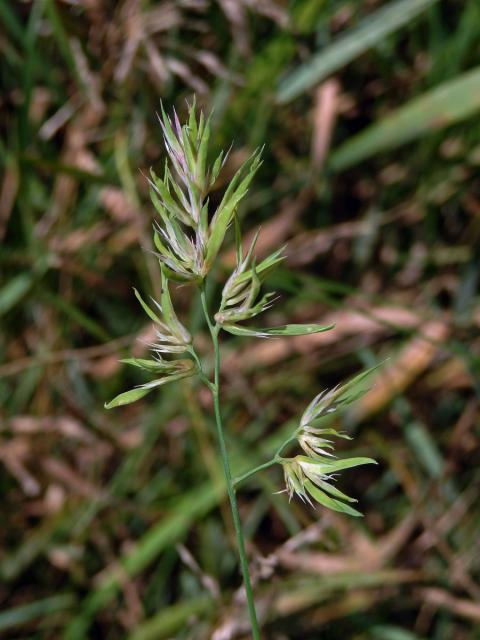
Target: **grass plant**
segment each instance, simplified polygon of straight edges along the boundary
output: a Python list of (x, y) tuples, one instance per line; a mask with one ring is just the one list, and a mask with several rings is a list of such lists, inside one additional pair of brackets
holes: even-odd
[[(167, 157), (162, 179), (151, 170), (150, 196), (161, 221), (154, 226), (154, 243), (161, 273), (161, 295), (159, 303), (153, 297), (149, 305), (135, 288), (135, 294), (145, 312), (156, 327), (156, 341), (150, 344), (151, 359), (129, 358), (121, 361), (155, 375), (154, 379), (122, 393), (105, 405), (107, 409), (131, 404), (159, 387), (196, 375), (212, 393), (218, 450), (221, 459), (237, 545), (253, 639), (260, 640), (260, 634), (241, 519), (235, 494), (242, 481), (275, 464), (283, 466), (287, 492), (290, 499), (296, 495), (313, 506), (312, 500), (325, 507), (352, 516), (362, 516), (350, 503), (357, 502), (334, 486), (338, 471), (376, 462), (372, 458), (356, 457), (338, 460), (334, 457), (332, 437), (349, 438), (346, 434), (319, 425), (323, 419), (361, 396), (365, 391), (361, 384), (371, 371), (365, 371), (346, 384), (318, 394), (303, 413), (298, 428), (279, 448), (272, 459), (233, 480), (222, 415), (220, 386), (221, 358), (219, 336), (222, 331), (235, 335), (262, 338), (309, 335), (332, 330), (334, 325), (294, 324), (261, 329), (242, 324), (272, 307), (274, 293), (261, 294), (262, 282), (283, 259), (281, 248), (258, 263), (254, 254), (258, 231), (245, 256), (237, 210), (261, 164), (260, 153), (256, 152), (244, 162), (231, 181), (215, 211), (211, 213), (208, 197), (227, 158), (222, 151), (211, 167), (208, 163), (210, 122), (201, 111), (198, 118), (194, 102), (189, 108), (188, 122), (182, 126), (176, 113), (170, 118), (163, 109), (160, 121)], [(197, 353), (191, 333), (180, 321), (175, 312), (169, 289), (169, 281), (192, 284), (197, 287), (213, 347), (213, 380), (205, 374), (201, 356)], [(224, 286), (218, 311), (213, 315), (209, 309), (207, 294), (209, 277), (228, 230), (233, 225), (235, 229), (236, 266)], [(296, 441), (304, 453), (288, 459), (280, 455), (287, 445)]]
[[(451, 640), (477, 640), (480, 615), (479, 509), (480, 283), (479, 169), (480, 165), (479, 84), (480, 3), (476, 0), (282, 0), (116, 1), (0, 0), (1, 101), (0, 106), (0, 625), (2, 638), (206, 640), (251, 638), (216, 430), (213, 402), (214, 350), (201, 299), (202, 281), (211, 324), (219, 324), (221, 416), (261, 630), (269, 640)], [(149, 197), (150, 187), (162, 208), (164, 135), (154, 115), (161, 98), (169, 114), (175, 105), (183, 124), (194, 93), (205, 113), (212, 113), (206, 163), (210, 168), (223, 150), (234, 144), (209, 193), (208, 225), (242, 162), (241, 183), (253, 166), (252, 151), (266, 143), (259, 166), (217, 252), (212, 240), (208, 258), (175, 238)], [(369, 393), (300, 428), (306, 403), (324, 389), (316, 407), (327, 406), (342, 382), (388, 357), (388, 363), (357, 384)], [(322, 488), (321, 467), (301, 460), (329, 447), (334, 444), (335, 461), (372, 456), (382, 464), (358, 466), (327, 485), (359, 499), (361, 507)], [(364, 513), (363, 519), (317, 505), (310, 488)], [(103, 402), (131, 388), (142, 398), (107, 413)], [(336, 329), (302, 336), (281, 335), (311, 321)], [(151, 234), (151, 220), (171, 262), (159, 264)], [(149, 294), (161, 305), (166, 288), (172, 301), (171, 329)], [(178, 223), (191, 241), (197, 234), (186, 218)], [(241, 223), (242, 253), (234, 249), (237, 222)], [(172, 349), (157, 359), (149, 343)], [(333, 428), (355, 440), (312, 430)], [(182, 202), (167, 177), (175, 207)], [(139, 310), (140, 298), (156, 319)], [(288, 242), (285, 258), (275, 252)], [(259, 291), (251, 309), (244, 303)]]

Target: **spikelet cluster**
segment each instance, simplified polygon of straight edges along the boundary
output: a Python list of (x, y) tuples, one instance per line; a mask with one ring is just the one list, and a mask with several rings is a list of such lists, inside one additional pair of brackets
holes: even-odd
[(222, 293), (222, 298), (219, 311), (215, 315), (215, 320), (226, 328), (230, 327), (238, 322), (250, 319), (267, 310), (272, 305), (274, 293), (268, 292), (258, 299), (263, 282), (270, 272), (283, 258), (281, 249), (276, 251), (257, 265), (253, 252), (260, 232), (257, 232), (245, 257), (243, 255), (241, 241), (237, 245), (237, 265), (225, 284)]
[(151, 198), (160, 218), (155, 225), (154, 240), (158, 257), (170, 278), (184, 282), (201, 283), (211, 269), (239, 203), (246, 194), (251, 181), (260, 165), (260, 153), (254, 153), (240, 168), (231, 181), (219, 205), (213, 213), (209, 212), (209, 195), (228, 154), (221, 152), (211, 167), (207, 162), (207, 154), (210, 135), (210, 119), (206, 120), (201, 112), (197, 122), (195, 103), (189, 109), (188, 121), (182, 127), (175, 112), (172, 120), (163, 110), (160, 119), (167, 156), (163, 177), (159, 177), (152, 169), (149, 181)]
[[(223, 288), (220, 306), (214, 317), (215, 327), (207, 320), (214, 336), (220, 329), (235, 335), (263, 338), (306, 335), (330, 330), (334, 325), (304, 324), (289, 324), (265, 329), (243, 325), (271, 307), (274, 293), (261, 293), (263, 281), (283, 259), (283, 249), (279, 249), (258, 263), (254, 254), (258, 232), (244, 255), (237, 213), (238, 207), (260, 165), (260, 153), (256, 152), (236, 172), (215, 210), (209, 210), (209, 197), (228, 154), (220, 153), (211, 166), (207, 159), (210, 134), (210, 119), (205, 119), (202, 112), (197, 119), (195, 103), (190, 106), (186, 124), (181, 125), (175, 112), (171, 118), (162, 110), (160, 120), (167, 157), (162, 177), (151, 171), (149, 180), (151, 200), (158, 214), (154, 227), (154, 242), (160, 266), (162, 288), (160, 300), (147, 303), (136, 289), (135, 294), (143, 309), (155, 327), (155, 340), (149, 344), (150, 358), (129, 358), (122, 361), (154, 375), (154, 379), (120, 394), (107, 404), (107, 408), (130, 404), (161, 385), (197, 374), (213, 388), (201, 369), (201, 362), (193, 347), (191, 334), (178, 318), (173, 307), (169, 289), (169, 280), (199, 285), (204, 294), (206, 279), (220, 250), (228, 228), (234, 223), (236, 243), (236, 266)], [(360, 457), (340, 460), (334, 456), (334, 438), (350, 438), (345, 434), (321, 422), (366, 391), (359, 387), (371, 370), (361, 374), (346, 384), (318, 394), (304, 411), (294, 437), (303, 453), (292, 458), (282, 458), (277, 454), (274, 459), (283, 466), (287, 493), (291, 499), (295, 494), (308, 503), (315, 501), (328, 508), (355, 516), (362, 515), (351, 506), (355, 500), (341, 492), (334, 484), (339, 471), (376, 462), (372, 459)]]
[(363, 515), (350, 505), (357, 501), (342, 492), (335, 486), (336, 475), (339, 471), (367, 464), (377, 464), (372, 458), (354, 457), (340, 460), (335, 458), (333, 437), (351, 439), (348, 435), (333, 428), (321, 426), (322, 420), (349, 404), (368, 390), (362, 387), (362, 383), (372, 370), (368, 370), (344, 385), (319, 393), (308, 406), (301, 417), (296, 433), (297, 442), (305, 454), (282, 460), (287, 492), (290, 498), (296, 495), (311, 504), (312, 499), (330, 509), (356, 516)]

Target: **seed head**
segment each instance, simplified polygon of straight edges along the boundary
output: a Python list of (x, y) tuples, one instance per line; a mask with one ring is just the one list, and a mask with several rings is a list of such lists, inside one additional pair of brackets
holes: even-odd
[(168, 280), (164, 269), (162, 269), (162, 290), (160, 303), (152, 298), (152, 302), (156, 311), (146, 304), (138, 291), (134, 289), (136, 296), (144, 310), (156, 326), (156, 331), (157, 341), (149, 345), (156, 355), (163, 353), (183, 353), (188, 350), (189, 346), (192, 342), (192, 338), (189, 332), (179, 320), (174, 310), (169, 291)]
[(222, 325), (226, 325), (230, 327), (238, 322), (252, 318), (270, 308), (273, 302), (274, 293), (266, 293), (257, 301), (264, 279), (270, 272), (283, 258), (282, 253), (283, 249), (278, 250), (257, 265), (253, 252), (260, 232), (257, 232), (245, 257), (243, 259), (241, 243), (237, 243), (237, 266), (227, 281), (223, 288), (221, 305), (219, 310), (215, 316), (215, 320)]
[(189, 108), (188, 124), (181, 126), (175, 112), (172, 120), (163, 109), (159, 118), (168, 157), (162, 179), (152, 169), (149, 181), (151, 199), (160, 217), (154, 228), (154, 239), (158, 257), (169, 277), (184, 282), (201, 283), (209, 272), (221, 246), (226, 232), (241, 201), (246, 194), (250, 183), (260, 164), (260, 156), (257, 152), (243, 164), (232, 179), (217, 209), (210, 220), (208, 196), (228, 155), (221, 152), (211, 167), (207, 165), (207, 156), (210, 133), (210, 118), (205, 120), (202, 112), (197, 120), (195, 102)]
[(366, 464), (377, 464), (372, 458), (354, 458), (332, 461), (314, 459), (307, 456), (297, 455), (296, 457), (282, 460), (286, 485), (286, 489), (290, 499), (296, 494), (304, 501), (312, 505), (312, 499), (327, 508), (354, 516), (361, 516), (362, 514), (347, 504), (356, 502), (356, 500), (348, 496), (335, 487), (333, 483), (338, 471)]

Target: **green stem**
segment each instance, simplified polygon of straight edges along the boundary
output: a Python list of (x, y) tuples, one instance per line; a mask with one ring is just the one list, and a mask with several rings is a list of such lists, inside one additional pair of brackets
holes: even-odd
[(234, 479), (234, 486), (235, 488), (244, 481), (258, 472), (265, 469), (270, 467), (277, 463), (278, 459), (274, 458), (254, 468), (240, 476)]
[(229, 499), (238, 548), (239, 557), (244, 581), (247, 603), (252, 630), (252, 640), (260, 640), (260, 633), (256, 613), (244, 539), (236, 497), (225, 440), (220, 409), (219, 383), (220, 369), (220, 353), (218, 340), (219, 326), (212, 323), (210, 319), (204, 288), (202, 288), (201, 293), (202, 306), (212, 338), (214, 350), (214, 383), (210, 388), (212, 393), (216, 423), (218, 441), (222, 460), (227, 491)]
[(297, 430), (294, 435), (288, 438), (278, 449), (273, 458), (262, 464), (254, 468), (240, 476), (234, 479), (234, 487), (236, 487), (244, 481), (254, 475), (258, 472), (270, 467), (275, 464), (279, 463), (284, 459), (279, 455), (285, 447), (292, 442), (296, 440), (297, 436)]
[(279, 457), (280, 459), (280, 454), (286, 446), (292, 442), (296, 441), (298, 434), (299, 429), (297, 429), (294, 434), (285, 441), (282, 444), (277, 451), (274, 456), (274, 460), (278, 461)]

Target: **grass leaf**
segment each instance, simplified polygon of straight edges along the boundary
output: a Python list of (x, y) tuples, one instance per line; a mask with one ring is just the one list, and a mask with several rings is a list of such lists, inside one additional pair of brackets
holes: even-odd
[(147, 388), (140, 387), (122, 393), (118, 395), (112, 400), (104, 405), (106, 409), (110, 409), (116, 407), (130, 404), (140, 399), (149, 393), (151, 389)]
[(250, 328), (237, 325), (229, 325), (228, 324), (221, 326), (224, 330), (234, 335), (244, 336), (261, 337), (298, 336), (307, 335), (327, 331), (333, 329), (335, 325), (303, 324), (291, 324), (270, 328)]
[(336, 38), (333, 43), (316, 54), (306, 62), (286, 76), (280, 84), (277, 94), (277, 100), (281, 103), (287, 103), (319, 83), (327, 77), (341, 68), (372, 47), (381, 42), (390, 34), (407, 24), (414, 18), (438, 0), (397, 0), (380, 9), (368, 16), (357, 26)]
[(370, 126), (347, 141), (330, 156), (329, 167), (334, 171), (344, 170), (378, 153), (390, 150), (435, 131), (464, 120), (480, 110), (480, 66), (438, 86), (416, 98), (396, 110), (379, 122)]

